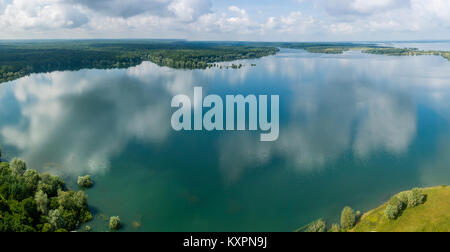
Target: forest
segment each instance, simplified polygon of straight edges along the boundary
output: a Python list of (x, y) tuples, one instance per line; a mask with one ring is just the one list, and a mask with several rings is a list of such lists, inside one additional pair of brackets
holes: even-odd
[[(65, 182), (58, 177), (45, 173), (39, 173), (35, 170), (29, 169), (24, 161), (15, 157), (9, 162), (2, 160), (0, 163), (0, 232), (66, 232), (75, 230), (82, 224), (91, 220), (92, 216), (88, 208), (87, 197), (83, 191), (76, 192), (65, 188)], [(0, 159), (1, 157), (1, 147), (0, 149)]]
[(0, 83), (17, 79), (35, 73), (71, 70), (90, 69), (94, 68), (98, 69), (125, 68), (138, 65), (144, 61), (150, 61), (159, 65), (175, 68), (192, 69), (203, 69), (214, 66), (212, 63), (218, 62), (257, 58), (275, 54), (280, 50), (276, 47), (266, 46), (257, 46), (243, 43), (191, 42), (179, 40), (88, 40), (72, 41), (46, 40), (42, 41), (16, 41), (0, 42)]

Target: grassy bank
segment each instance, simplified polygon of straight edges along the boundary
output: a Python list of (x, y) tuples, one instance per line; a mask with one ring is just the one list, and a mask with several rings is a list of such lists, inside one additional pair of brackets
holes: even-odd
[(384, 213), (388, 203), (386, 203), (375, 209), (363, 215), (356, 225), (351, 231), (356, 232), (446, 232), (450, 231), (450, 187), (442, 186), (424, 189), (422, 190), (426, 196), (426, 202), (423, 204), (414, 208), (407, 208), (397, 220), (389, 220), (386, 218)]

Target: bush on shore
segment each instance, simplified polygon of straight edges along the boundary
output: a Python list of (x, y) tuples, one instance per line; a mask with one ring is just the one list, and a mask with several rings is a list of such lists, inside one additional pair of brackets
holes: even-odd
[(394, 220), (401, 216), (401, 215), (405, 209), (417, 207), (425, 202), (426, 197), (421, 189), (416, 188), (412, 190), (400, 193), (392, 198), (387, 205), (384, 213), (387, 218), (391, 220)]
[(342, 210), (341, 217), (341, 227), (344, 229), (349, 229), (353, 228), (356, 224), (356, 217), (355, 212), (352, 208), (348, 207), (346, 207)]

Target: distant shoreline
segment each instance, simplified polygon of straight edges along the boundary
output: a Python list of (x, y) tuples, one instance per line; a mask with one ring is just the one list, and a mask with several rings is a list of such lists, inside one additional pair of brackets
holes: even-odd
[(299, 43), (295, 42), (193, 42), (181, 40), (32, 40), (17, 43), (3, 41), (0, 45), (0, 83), (11, 81), (36, 73), (44, 73), (56, 71), (74, 71), (84, 69), (118, 69), (136, 66), (145, 61), (149, 61), (161, 66), (165, 66), (176, 69), (202, 69), (217, 67), (217, 63), (248, 59), (255, 59), (277, 54), (281, 48), (302, 49), (310, 53), (339, 54), (353, 50), (358, 50), (364, 53), (394, 56), (411, 56), (430, 55), (441, 56), (450, 61), (450, 51), (422, 51), (415, 48), (398, 48), (381, 46), (374, 43), (332, 42), (319, 42), (315, 43), (303, 42)]

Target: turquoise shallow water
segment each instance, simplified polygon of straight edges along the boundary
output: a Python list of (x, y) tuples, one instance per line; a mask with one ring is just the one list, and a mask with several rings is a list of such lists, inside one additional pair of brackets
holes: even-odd
[[(93, 174), (95, 187), (87, 191), (95, 217), (92, 226), (99, 231), (107, 230), (106, 216), (119, 215), (124, 223), (123, 231), (291, 231), (321, 217), (336, 222), (342, 208), (348, 205), (365, 212), (386, 200), (394, 193), (417, 186), (450, 184), (449, 152), (450, 84), (450, 62), (436, 56), (400, 57), (372, 55), (350, 52), (340, 55), (311, 54), (297, 50), (283, 50), (278, 55), (255, 60), (245, 60), (243, 69), (175, 70), (147, 63), (129, 69), (115, 70), (86, 70), (32, 75), (0, 86), (0, 141), (8, 157), (19, 156), (27, 160), (29, 167), (55, 172), (65, 177), (72, 187), (78, 175)], [(280, 94), (280, 139), (275, 142), (261, 143), (257, 132), (174, 132), (170, 125), (172, 97), (177, 94), (192, 94), (194, 86), (202, 86), (204, 94), (245, 94)]]

